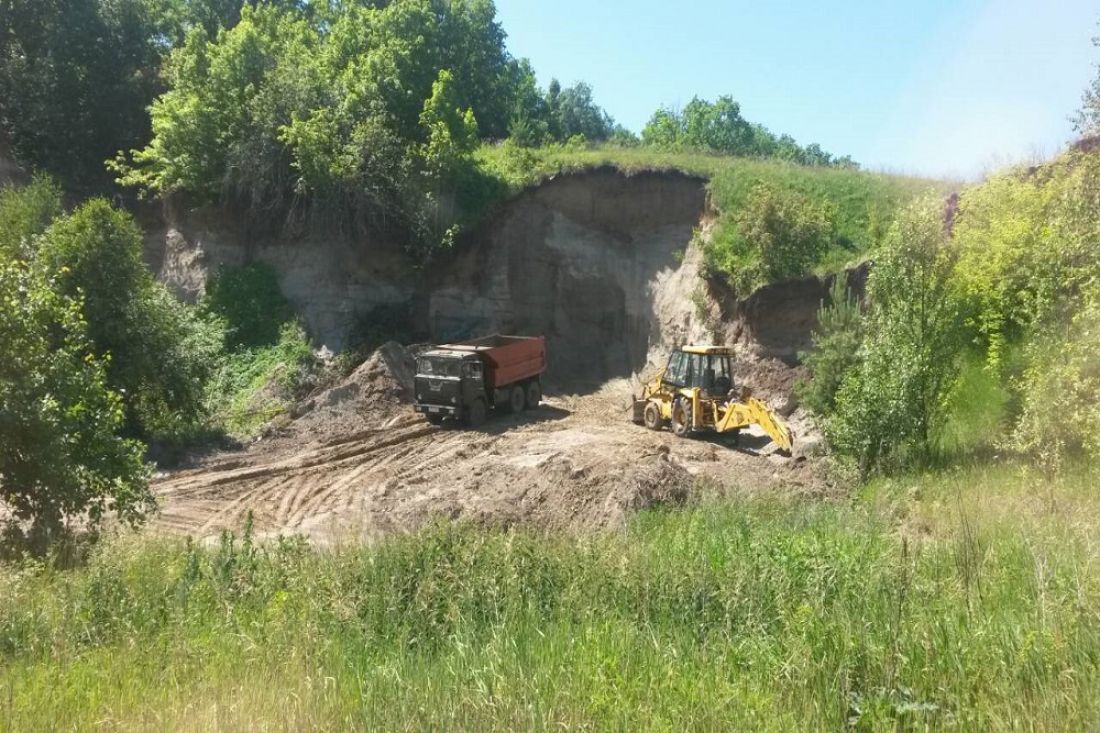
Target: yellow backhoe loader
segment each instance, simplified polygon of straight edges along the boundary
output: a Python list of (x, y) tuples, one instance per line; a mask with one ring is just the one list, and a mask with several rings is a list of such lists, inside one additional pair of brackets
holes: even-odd
[(742, 428), (757, 425), (767, 433), (781, 450), (789, 454), (793, 446), (791, 430), (765, 403), (750, 396), (747, 389), (733, 389), (732, 350), (722, 346), (685, 346), (671, 353), (667, 366), (643, 387), (642, 396), (633, 398), (633, 421), (656, 431), (671, 425), (672, 433), (683, 438), (694, 432), (707, 430), (737, 436)]

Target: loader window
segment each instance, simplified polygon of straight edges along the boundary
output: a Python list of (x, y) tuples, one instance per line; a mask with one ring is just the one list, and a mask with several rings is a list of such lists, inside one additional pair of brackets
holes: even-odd
[(709, 382), (705, 387), (714, 393), (723, 395), (731, 389), (733, 385), (733, 378), (729, 356), (709, 356), (708, 376)]
[(706, 367), (707, 357), (695, 354), (689, 356), (691, 367), (689, 387), (707, 388), (706, 377)]
[(677, 351), (671, 355), (664, 379), (667, 383), (680, 387), (685, 386), (689, 377), (689, 366), (688, 354), (681, 351)]

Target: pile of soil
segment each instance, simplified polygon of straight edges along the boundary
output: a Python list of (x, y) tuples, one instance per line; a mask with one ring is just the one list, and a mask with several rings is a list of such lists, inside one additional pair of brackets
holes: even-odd
[(408, 410), (413, 398), (415, 367), (415, 357), (405, 346), (391, 341), (382, 345), (350, 375), (337, 385), (312, 396), (295, 407), (292, 413), (293, 421), (287, 429), (287, 434), (309, 441), (327, 441), (336, 437), (379, 428)]

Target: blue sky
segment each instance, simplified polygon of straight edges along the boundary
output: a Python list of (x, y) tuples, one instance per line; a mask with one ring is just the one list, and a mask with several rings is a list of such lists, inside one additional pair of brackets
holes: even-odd
[(931, 0), (842, 2), (823, 0), (757, 0), (753, 2), (701, 0), (495, 0), (511, 53), (531, 60), (543, 86), (554, 76), (566, 84), (583, 79), (593, 86), (596, 98), (620, 123), (638, 132), (658, 105), (682, 106), (695, 95), (710, 99), (728, 93), (740, 102), (745, 118), (840, 155), (849, 154), (868, 168), (951, 177), (974, 177), (999, 166), (1057, 152), (1072, 136), (1071, 116), (1100, 58), (1090, 39), (1099, 33), (1100, 3), (1095, 0)]

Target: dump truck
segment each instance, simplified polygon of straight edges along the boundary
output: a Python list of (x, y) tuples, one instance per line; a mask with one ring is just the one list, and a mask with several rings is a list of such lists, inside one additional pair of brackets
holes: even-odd
[(708, 431), (730, 435), (736, 439), (741, 429), (757, 424), (772, 439), (781, 451), (790, 454), (793, 446), (793, 436), (787, 425), (763, 402), (753, 397), (747, 388), (736, 388), (733, 381), (732, 361), (733, 353), (727, 346), (695, 345), (680, 348), (673, 351), (666, 366), (643, 388), (642, 395), (633, 399), (633, 421), (654, 430), (662, 430), (668, 426), (677, 437), (686, 437), (694, 433)]
[(436, 346), (418, 356), (415, 380), (415, 410), (425, 415), (429, 422), (439, 425), (446, 419), (454, 419), (470, 426), (481, 425), (491, 410), (517, 412), (538, 407), (542, 398), (541, 378), (547, 365), (544, 337), (493, 335), (464, 342)]

